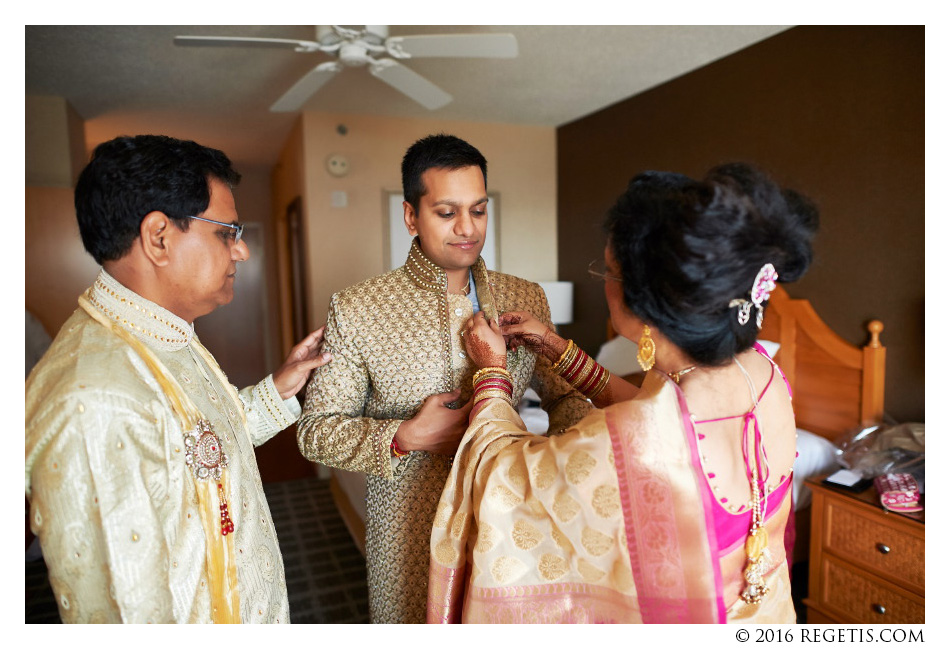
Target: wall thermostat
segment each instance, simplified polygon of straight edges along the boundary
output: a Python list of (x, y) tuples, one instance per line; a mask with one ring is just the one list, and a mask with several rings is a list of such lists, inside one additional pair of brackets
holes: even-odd
[(345, 176), (349, 170), (349, 163), (347, 158), (340, 154), (335, 154), (328, 157), (326, 163), (327, 170), (332, 176), (339, 177)]

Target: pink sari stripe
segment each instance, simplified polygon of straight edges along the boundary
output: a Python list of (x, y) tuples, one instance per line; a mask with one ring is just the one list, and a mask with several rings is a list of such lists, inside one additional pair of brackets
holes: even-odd
[(538, 585), (491, 588), (472, 588), (468, 593), (468, 601), (476, 605), (471, 607), (466, 606), (467, 611), (478, 611), (474, 616), (466, 616), (465, 622), (486, 623), (627, 623), (636, 622), (639, 618), (637, 596), (622, 596), (613, 589), (585, 583), (554, 583)]
[(426, 623), (432, 624), (460, 623), (461, 601), (466, 580), (464, 578), (466, 570), (443, 566), (431, 559), (430, 563), (428, 599)]
[(695, 449), (690, 449), (687, 431), (683, 425), (683, 410), (671, 381), (668, 386), (659, 375), (650, 374), (638, 399), (605, 409), (605, 416), (613, 450), (629, 554), (643, 622), (650, 623), (725, 622), (725, 613), (714, 537), (710, 536), (709, 504), (703, 497), (693, 464)]
[[(716, 588), (716, 602), (718, 619), (719, 623), (726, 623), (726, 606), (723, 598), (724, 588), (720, 562), (718, 558), (721, 550), (718, 546), (714, 508), (720, 506), (714, 500), (709, 490), (705, 488), (705, 479), (701, 484), (697, 477), (697, 489), (702, 499), (705, 524), (706, 540), (710, 549), (712, 561), (711, 566)], [(703, 476), (704, 472), (701, 463), (696, 434), (682, 390), (672, 380), (668, 379), (673, 386), (675, 390), (695, 476)]]

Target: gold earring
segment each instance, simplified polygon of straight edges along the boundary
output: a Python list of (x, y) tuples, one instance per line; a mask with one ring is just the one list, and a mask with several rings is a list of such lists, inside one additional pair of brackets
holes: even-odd
[(639, 364), (644, 371), (648, 371), (655, 365), (655, 344), (653, 340), (650, 336), (651, 332), (648, 326), (644, 324), (644, 330), (642, 335), (638, 342), (638, 348), (637, 360)]

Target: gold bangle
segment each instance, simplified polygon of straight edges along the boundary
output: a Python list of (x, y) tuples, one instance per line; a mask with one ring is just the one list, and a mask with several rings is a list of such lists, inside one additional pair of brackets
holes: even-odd
[(484, 400), (491, 398), (501, 398), (511, 405), (511, 398), (506, 391), (495, 389), (488, 389), (477, 392), (472, 403), (476, 404)]
[(499, 367), (487, 367), (478, 370), (473, 375), (473, 385), (479, 381), (484, 375), (491, 373), (495, 373), (511, 381), (511, 376), (507, 369)]
[(568, 344), (567, 347), (558, 360), (552, 367), (553, 370), (557, 372), (565, 365), (570, 365), (570, 361), (573, 360), (574, 353), (579, 349), (573, 340), (568, 340)]
[(585, 396), (592, 400), (598, 396), (606, 387), (611, 377), (610, 372), (601, 366), (603, 373), (595, 386)]

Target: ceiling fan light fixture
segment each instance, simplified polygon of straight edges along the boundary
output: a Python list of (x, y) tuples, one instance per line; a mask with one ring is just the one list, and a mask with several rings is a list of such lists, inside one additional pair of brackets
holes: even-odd
[[(317, 41), (271, 38), (197, 36), (179, 36), (174, 39), (175, 45), (212, 47), (217, 46), (277, 48), (290, 49), (303, 53), (324, 52), (336, 60), (319, 64), (293, 85), (270, 109), (274, 112), (290, 112), (299, 110), (309, 98), (345, 67), (359, 67), (368, 65), (372, 75), (430, 110), (441, 108), (452, 101), (452, 96), (422, 76), (393, 59), (437, 57), (470, 58), (512, 58), (518, 55), (517, 41), (512, 34), (456, 34), (416, 35), (389, 37), (389, 27), (379, 25), (357, 26), (315, 26)], [(394, 58), (376, 58), (385, 53)]]
[(363, 66), (371, 60), (367, 53), (367, 49), (361, 45), (356, 43), (347, 42), (341, 45), (339, 52), (339, 61), (344, 65), (350, 67), (356, 67)]

